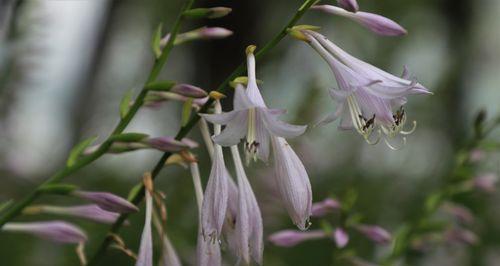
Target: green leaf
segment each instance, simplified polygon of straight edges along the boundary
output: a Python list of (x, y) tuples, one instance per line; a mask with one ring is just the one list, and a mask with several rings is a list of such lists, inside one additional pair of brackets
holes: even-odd
[(439, 206), (441, 203), (443, 199), (443, 194), (440, 192), (434, 192), (426, 199), (425, 204), (425, 209), (427, 213), (431, 213), (435, 211)]
[(120, 103), (120, 117), (123, 119), (127, 114), (130, 108), (130, 103), (132, 99), (132, 95), (133, 91), (131, 90), (130, 90), (126, 92), (122, 99)]
[(77, 189), (78, 187), (74, 185), (68, 184), (49, 184), (41, 186), (36, 190), (41, 193), (54, 194), (66, 195)]
[(192, 108), (192, 104), (193, 100), (194, 99), (190, 98), (184, 102), (182, 113), (181, 121), (181, 125), (184, 126), (188, 123), (191, 116)]
[(97, 138), (97, 136), (95, 136), (86, 139), (77, 144), (70, 152), (68, 159), (66, 163), (67, 167), (71, 167), (75, 164), (77, 160), (87, 147), (93, 143)]
[(151, 43), (153, 52), (154, 52), (156, 58), (158, 58), (160, 57), (162, 52), (160, 42), (162, 38), (162, 24), (160, 23), (156, 29), (154, 34), (153, 35)]
[(135, 133), (131, 132), (129, 133), (124, 133), (112, 135), (108, 140), (108, 141), (117, 142), (138, 142), (149, 136), (149, 135), (141, 133)]
[(11, 206), (14, 201), (11, 199), (9, 200), (8, 200), (0, 204), (0, 212), (4, 211), (5, 210)]
[(132, 202), (132, 201), (140, 191), (143, 187), (143, 184), (141, 183), (139, 183), (133, 187), (130, 191), (127, 198), (128, 201)]
[(145, 88), (146, 90), (155, 91), (169, 91), (176, 83), (177, 82), (166, 80), (165, 81), (161, 81), (153, 82), (146, 84)]

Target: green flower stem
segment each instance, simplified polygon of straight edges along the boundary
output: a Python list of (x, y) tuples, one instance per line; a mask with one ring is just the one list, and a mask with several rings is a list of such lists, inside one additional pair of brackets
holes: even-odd
[[(119, 122), (110, 135), (96, 151), (89, 155), (85, 156), (80, 159), (72, 166), (67, 166), (53, 175), (39, 186), (27, 196), (7, 209), (0, 217), (0, 228), (6, 223), (19, 215), (24, 208), (32, 203), (40, 194), (37, 189), (45, 185), (54, 184), (59, 182), (66, 177), (70, 175), (104, 155), (112, 145), (111, 136), (122, 133), (131, 121), (143, 104), (148, 91), (144, 87), (149, 83), (155, 81), (163, 68), (170, 53), (174, 45), (174, 41), (179, 30), (182, 19), (182, 15), (179, 15), (170, 33), (170, 37), (159, 58), (156, 59), (151, 71), (143, 88), (134, 101), (128, 112)], [(194, 1), (195, 0), (189, 0), (185, 5), (182, 11), (180, 14), (191, 7)]]
[[(298, 21), (305, 13), (317, 0), (306, 0), (297, 11), (287, 24), (277, 35), (255, 54), (257, 60), (260, 58), (276, 46), (287, 34), (287, 30), (295, 25)], [(243, 62), (215, 89), (220, 92), (225, 92), (230, 81), (243, 74), (246, 69), (246, 64)], [(95, 254), (89, 262), (88, 266), (95, 265), (104, 254), (107, 248), (114, 241), (107, 236), (103, 241)], [(199, 115), (194, 115), (185, 126), (182, 126), (175, 138), (179, 140), (183, 138), (187, 135), (200, 119)], [(151, 173), (153, 179), (155, 179), (162, 169), (166, 161), (172, 154), (166, 151), (156, 164)], [(116, 222), (111, 227), (108, 235), (117, 233), (128, 216), (128, 214), (122, 214)], [(131, 196), (131, 202), (137, 205), (141, 202), (144, 196), (144, 186), (142, 185), (140, 190)], [(213, 102), (213, 98), (207, 101), (198, 112), (202, 113), (206, 112)]]

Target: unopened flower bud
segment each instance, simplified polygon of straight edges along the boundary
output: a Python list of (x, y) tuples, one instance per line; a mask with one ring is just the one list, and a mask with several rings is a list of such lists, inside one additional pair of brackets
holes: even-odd
[(181, 140), (177, 140), (173, 137), (168, 136), (164, 136), (162, 137), (150, 138), (144, 141), (151, 147), (165, 152), (178, 152), (183, 150), (197, 147), (198, 145), (195, 141), (185, 138)]
[(472, 245), (476, 244), (478, 242), (478, 238), (476, 234), (473, 232), (469, 230), (460, 228), (452, 228), (454, 229), (449, 229), (445, 234), (445, 238), (448, 242), (453, 243), (461, 243), (465, 244)]
[(356, 227), (356, 229), (368, 238), (377, 244), (384, 245), (389, 244), (391, 240), (391, 234), (383, 228), (379, 226), (369, 225), (360, 225)]
[(336, 228), (333, 233), (333, 238), (338, 248), (342, 248), (346, 246), (348, 244), (349, 240), (349, 236), (345, 230), (341, 228)]
[(449, 202), (446, 203), (442, 205), (442, 209), (446, 212), (452, 215), (460, 222), (464, 224), (471, 224), (473, 223), (475, 219), (473, 214), (470, 209), (469, 209), (464, 206), (456, 204)]
[(315, 217), (320, 217), (324, 216), (329, 213), (340, 209), (341, 206), (339, 202), (331, 198), (326, 198), (326, 199), (320, 202), (313, 203), (312, 208), (312, 216)]
[(75, 191), (71, 193), (73, 196), (88, 200), (96, 204), (101, 208), (107, 211), (114, 212), (122, 213), (126, 213), (137, 212), (138, 208), (133, 204), (125, 199), (108, 192), (101, 192), (79, 191)]
[(115, 212), (111, 212), (101, 209), (98, 205), (94, 204), (88, 204), (90, 205), (71, 206), (67, 207), (53, 206), (35, 206), (29, 207), (23, 211), (23, 213), (28, 212), (34, 208), (39, 210), (39, 213), (55, 214), (59, 215), (70, 216), (87, 219), (93, 221), (101, 223), (111, 224), (115, 222), (118, 218), (119, 214)]
[(19, 232), (29, 233), (48, 240), (61, 243), (78, 243), (85, 242), (87, 238), (86, 234), (79, 228), (73, 225), (63, 221), (52, 221), (48, 222), (40, 222), (18, 223), (16, 222), (6, 223), (2, 228), (3, 231)]
[(356, 0), (337, 0), (338, 5), (342, 8), (348, 11), (352, 12), (356, 12), (359, 10), (359, 6)]
[(498, 181), (498, 177), (499, 176), (494, 173), (488, 173), (477, 176), (473, 180), (473, 184), (475, 188), (488, 193), (492, 193), (492, 192), (496, 191), (496, 184)]
[(291, 247), (308, 240), (326, 238), (326, 233), (320, 230), (315, 230), (303, 232), (294, 230), (282, 230), (284, 231), (279, 231), (269, 236), (268, 240), (277, 246), (286, 247)]
[(208, 18), (210, 19), (223, 17), (230, 13), (233, 9), (226, 7), (214, 7), (210, 8), (197, 8), (188, 10), (183, 13), (184, 16), (191, 18)]
[(197, 98), (203, 98), (207, 96), (207, 92), (200, 88), (192, 85), (186, 84), (177, 84), (170, 89), (171, 92), (179, 94), (186, 97)]

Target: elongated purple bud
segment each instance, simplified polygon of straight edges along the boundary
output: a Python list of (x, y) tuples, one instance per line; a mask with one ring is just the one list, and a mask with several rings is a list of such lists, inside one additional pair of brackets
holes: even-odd
[(356, 12), (359, 10), (359, 6), (356, 0), (337, 0), (338, 5), (342, 8), (348, 11), (352, 12)]
[(329, 213), (340, 209), (341, 207), (340, 203), (336, 200), (331, 198), (326, 198), (326, 199), (320, 202), (313, 203), (312, 208), (312, 216), (315, 217), (322, 217), (328, 214)]
[(75, 191), (71, 193), (72, 195), (80, 198), (85, 199), (94, 203), (104, 210), (112, 212), (125, 213), (137, 212), (139, 210), (136, 206), (125, 199), (108, 192), (101, 192), (79, 191)]
[(194, 141), (190, 139), (186, 138), (185, 138), (180, 141), (175, 139), (174, 137), (168, 136), (164, 136), (162, 137), (150, 138), (144, 141), (146, 143), (152, 148), (166, 152), (177, 152), (188, 149), (193, 148), (195, 148), (199, 145)]
[(63, 243), (78, 244), (86, 241), (87, 237), (85, 233), (79, 228), (69, 223), (62, 221), (51, 221), (47, 222), (41, 222), (19, 223), (8, 223), (3, 226), (2, 230), (6, 231), (17, 232), (21, 232), (35, 235), (41, 238), (56, 242)]
[(177, 84), (171, 88), (170, 92), (176, 93), (186, 97), (199, 98), (203, 98), (208, 96), (207, 92), (200, 88), (189, 84)]
[(341, 228), (336, 228), (333, 233), (333, 238), (338, 248), (342, 248), (346, 246), (348, 244), (349, 240), (349, 236), (345, 230)]
[(111, 212), (104, 210), (95, 204), (91, 204), (87, 205), (73, 206), (68, 207), (50, 206), (39, 206), (41, 212), (46, 213), (62, 215), (71, 216), (82, 218), (101, 223), (110, 224), (114, 223), (119, 217), (119, 213)]
[(285, 230), (279, 231), (274, 233), (267, 238), (272, 243), (277, 246), (286, 247), (291, 247), (301, 243), (308, 240), (326, 238), (327, 236), (324, 231), (318, 230), (307, 231), (305, 232), (293, 230)]
[(391, 240), (391, 234), (383, 228), (379, 226), (373, 225), (360, 225), (355, 228), (369, 239), (376, 243), (376, 244), (383, 245), (389, 244)]
[(349, 18), (357, 22), (368, 29), (375, 33), (379, 35), (386, 36), (398, 36), (407, 34), (407, 31), (401, 26), (397, 23), (392, 20), (377, 14), (365, 12), (360, 11), (355, 13), (350, 12), (338, 7), (330, 5), (314, 5), (311, 9), (319, 10), (327, 13), (341, 16)]
[(232, 31), (225, 28), (219, 27), (204, 27), (199, 29), (199, 36), (203, 39), (220, 39), (228, 37), (232, 35), (233, 33)]

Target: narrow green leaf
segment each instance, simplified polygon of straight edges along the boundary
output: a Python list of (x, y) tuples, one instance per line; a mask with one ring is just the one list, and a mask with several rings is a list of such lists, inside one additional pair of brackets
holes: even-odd
[(75, 146), (73, 148), (70, 152), (66, 165), (69, 167), (73, 166), (76, 162), (79, 157), (89, 145), (90, 145), (97, 139), (97, 135), (86, 139), (82, 141)]
[(37, 191), (41, 193), (54, 194), (58, 194), (65, 195), (70, 193), (78, 188), (77, 186), (69, 184), (47, 184), (49, 185), (44, 185), (38, 188)]
[(181, 125), (184, 126), (187, 124), (191, 116), (192, 106), (193, 99), (191, 98), (190, 98), (184, 102), (182, 113), (181, 121)]
[(156, 29), (153, 35), (151, 43), (153, 52), (154, 52), (156, 58), (158, 58), (160, 57), (162, 52), (160, 43), (162, 38), (162, 24), (160, 23)]
[(137, 133), (131, 132), (129, 133), (124, 133), (112, 135), (108, 140), (111, 141), (116, 142), (114, 141), (123, 142), (138, 142), (149, 136), (149, 135), (141, 133)]
[(8, 200), (0, 204), (0, 212), (4, 211), (5, 210), (11, 206), (13, 202), (13, 200), (11, 199), (9, 200)]
[(139, 183), (133, 187), (130, 191), (127, 198), (128, 201), (132, 202), (133, 198), (137, 197), (136, 196), (140, 191), (143, 187), (143, 184), (141, 183)]
[(122, 99), (120, 103), (120, 117), (123, 119), (127, 114), (130, 108), (130, 103), (132, 99), (132, 95), (133, 91), (131, 90), (130, 90), (126, 92)]
[(146, 90), (155, 91), (168, 91), (176, 84), (174, 81), (164, 80), (166, 81), (161, 81), (153, 82), (146, 84), (145, 88)]

